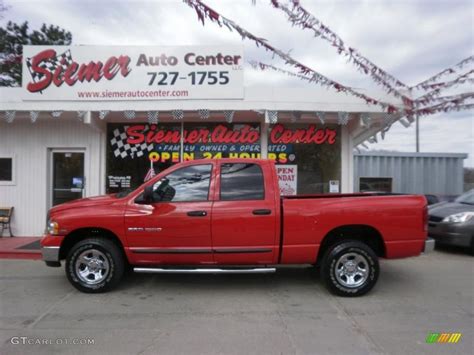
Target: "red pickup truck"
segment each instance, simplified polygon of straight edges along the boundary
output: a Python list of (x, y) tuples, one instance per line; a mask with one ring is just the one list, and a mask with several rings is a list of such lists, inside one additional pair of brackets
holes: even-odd
[(278, 267), (293, 264), (320, 266), (322, 278), (330, 290), (338, 295), (355, 296), (365, 294), (374, 286), (379, 275), (378, 257), (399, 258), (419, 255), (424, 249), (427, 242), (427, 203), (425, 197), (412, 195), (342, 194), (281, 196), (274, 163), (268, 160), (246, 159), (222, 159), (218, 160), (199, 160), (177, 164), (159, 174), (132, 192), (87, 198), (59, 205), (51, 209), (48, 217), (47, 232), (41, 242), (43, 259), (48, 266), (60, 266), (61, 260), (65, 260), (66, 276), (79, 291), (94, 293), (107, 291), (117, 285), (127, 268), (136, 272), (165, 273), (181, 272), (228, 273), (256, 273), (273, 272)]

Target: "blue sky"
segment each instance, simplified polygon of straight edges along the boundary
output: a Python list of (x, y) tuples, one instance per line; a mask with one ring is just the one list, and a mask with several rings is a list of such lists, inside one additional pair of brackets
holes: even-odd
[[(302, 4), (340, 36), (346, 42), (375, 63), (407, 84), (413, 85), (469, 56), (474, 54), (474, 2), (469, 0), (357, 0), (321, 1), (301, 0)], [(29, 21), (32, 28), (38, 28), (43, 23), (58, 25), (73, 32), (73, 44), (116, 45), (165, 45), (244, 44), (246, 58), (281, 65), (279, 61), (249, 41), (242, 42), (238, 34), (218, 27), (210, 23), (203, 27), (198, 21), (194, 12), (179, 0), (143, 1), (10, 1), (3, 1), (9, 8), (0, 22), (3, 27), (8, 20), (18, 22)], [(254, 7), (251, 0), (207, 0), (209, 5), (255, 34), (266, 39), (274, 46), (286, 52), (290, 51), (293, 57), (324, 74), (354, 88), (369, 89), (377, 88), (368, 77), (361, 74), (327, 43), (298, 28), (292, 28), (283, 14), (269, 5), (270, 0), (257, 0)], [(421, 122), (421, 152), (457, 152), (470, 153), (464, 165), (474, 167), (474, 111), (466, 111), (422, 117)], [(370, 145), (370, 149), (381, 150), (415, 151), (415, 129), (413, 124), (409, 129), (395, 123), (383, 141)], [(248, 66), (245, 76), (246, 85), (267, 85), (306, 86), (311, 85), (279, 74), (255, 72)], [(446, 93), (474, 91), (472, 85), (464, 85)]]

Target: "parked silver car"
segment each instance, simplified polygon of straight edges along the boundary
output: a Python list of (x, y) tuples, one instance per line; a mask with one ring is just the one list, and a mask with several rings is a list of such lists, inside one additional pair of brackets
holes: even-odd
[(474, 188), (460, 196), (452, 202), (440, 203), (432, 206), (429, 210), (429, 236), (436, 240), (436, 245), (455, 245), (469, 248), (471, 253), (474, 255)]

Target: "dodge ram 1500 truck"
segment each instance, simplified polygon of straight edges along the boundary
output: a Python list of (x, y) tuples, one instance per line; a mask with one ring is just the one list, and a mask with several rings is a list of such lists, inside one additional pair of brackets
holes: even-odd
[(148, 273), (196, 272), (211, 273), (256, 273), (273, 272), (279, 267), (294, 264), (319, 266), (323, 279), (330, 291), (342, 296), (357, 296), (367, 293), (375, 284), (379, 275), (378, 258), (399, 258), (419, 255), (427, 245), (427, 203), (425, 197), (416, 195), (338, 194), (280, 196), (278, 179), (274, 162), (268, 160), (246, 159), (221, 159), (217, 160), (199, 160), (177, 164), (161, 173), (131, 192), (81, 199), (53, 207), (48, 214), (47, 231), (41, 242), (43, 259), (48, 266), (60, 266), (63, 259), (68, 280), (80, 291), (91, 293), (105, 292), (118, 284), (126, 269)]

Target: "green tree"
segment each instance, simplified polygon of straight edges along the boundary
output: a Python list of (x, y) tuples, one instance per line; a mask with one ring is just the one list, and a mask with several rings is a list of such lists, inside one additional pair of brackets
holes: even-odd
[(20, 25), (10, 21), (5, 28), (0, 28), (0, 86), (21, 86), (22, 74), (22, 57), (24, 45), (70, 45), (72, 40), (72, 35), (69, 31), (62, 29), (57, 26), (43, 24), (40, 30), (30, 31), (27, 21)]

